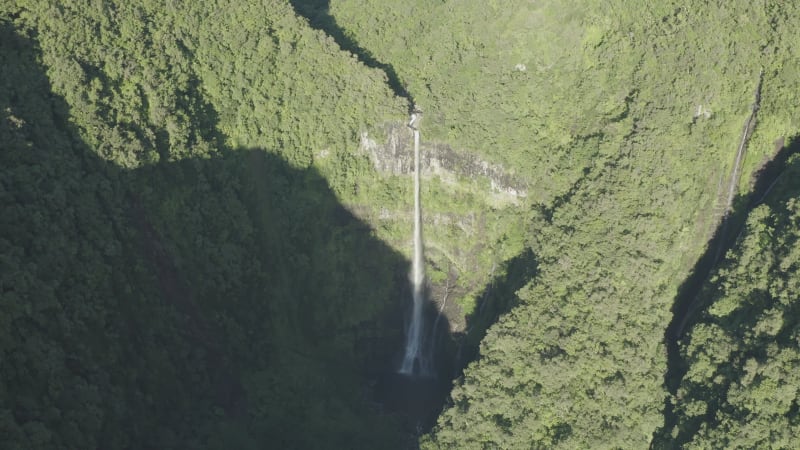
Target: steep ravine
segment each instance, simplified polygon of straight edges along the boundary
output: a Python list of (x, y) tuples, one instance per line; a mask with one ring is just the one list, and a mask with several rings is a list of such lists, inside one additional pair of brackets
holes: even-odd
[(740, 182), (741, 166), (749, 139), (755, 129), (757, 116), (760, 105), (763, 69), (760, 73), (755, 92), (755, 99), (751, 107), (751, 111), (744, 124), (742, 134), (736, 150), (732, 171), (728, 179), (723, 214), (720, 221), (703, 254), (698, 260), (687, 279), (680, 287), (672, 308), (673, 318), (666, 328), (664, 340), (667, 351), (667, 369), (664, 376), (665, 386), (671, 396), (665, 400), (664, 411), (664, 426), (655, 432), (651, 446), (658, 446), (657, 442), (667, 442), (670, 434), (676, 423), (673, 400), (681, 380), (686, 371), (686, 365), (680, 354), (680, 342), (691, 321), (702, 306), (699, 296), (702, 286), (708, 281), (718, 260), (733, 244), (735, 240), (728, 238), (731, 222), (736, 221), (741, 227), (751, 207), (741, 211), (734, 208), (735, 204), (734, 197)]
[[(800, 153), (800, 142), (795, 138), (790, 140), (790, 145), (783, 146), (785, 138), (776, 139), (776, 151), (772, 159), (755, 174), (750, 192), (746, 197), (741, 196), (732, 201), (732, 205), (740, 205), (738, 208), (734, 207), (723, 219), (710, 241), (705, 252), (699, 259), (686, 280), (679, 289), (673, 308), (673, 318), (665, 333), (665, 340), (668, 356), (668, 366), (665, 375), (665, 385), (671, 396), (675, 396), (688, 367), (681, 355), (680, 348), (682, 340), (686, 334), (697, 322), (699, 313), (709, 307), (699, 296), (704, 285), (708, 283), (720, 259), (724, 255), (736, 244), (750, 212), (761, 203), (784, 172), (790, 156)], [(674, 410), (674, 397), (665, 400), (664, 426), (655, 433), (652, 448), (671, 448), (666, 443), (680, 444), (680, 435), (677, 441), (669, 436), (677, 422)]]
[[(757, 115), (760, 108), (761, 94), (763, 79), (763, 68), (757, 82), (754, 101), (751, 107), (751, 111), (745, 122), (740, 140), (736, 151), (731, 174), (728, 179), (723, 213), (719, 227), (709, 245), (709, 249), (713, 251), (713, 256), (707, 266), (709, 274), (722, 256), (734, 242), (728, 239), (729, 228), (735, 216), (745, 217), (749, 212), (750, 208), (743, 212), (734, 210), (736, 194), (739, 186), (744, 158), (749, 140), (752, 135), (757, 123)], [(680, 338), (683, 334), (687, 323), (695, 313), (698, 306), (696, 297), (694, 300), (688, 300), (684, 310), (682, 306), (681, 313), (676, 315), (677, 323), (669, 325), (674, 328), (670, 335)], [(753, 198), (759, 198), (757, 192)]]

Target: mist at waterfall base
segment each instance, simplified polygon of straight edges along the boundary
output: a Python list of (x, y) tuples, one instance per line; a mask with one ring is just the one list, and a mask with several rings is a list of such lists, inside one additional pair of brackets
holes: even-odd
[[(408, 339), (412, 334), (411, 320), (415, 312), (413, 303), (406, 310), (406, 335), (402, 341), (398, 340), (397, 350), (377, 376), (373, 388), (374, 399), (382, 406), (383, 411), (392, 413), (398, 417), (409, 434), (416, 435), (427, 432), (434, 426), (451, 390), (455, 371), (455, 342), (449, 331), (449, 325), (446, 317), (439, 315), (439, 311), (434, 304), (428, 301), (428, 286), (423, 282), (420, 286), (418, 331), (419, 340), (416, 345), (413, 339)], [(404, 372), (402, 366), (410, 360), (410, 371)], [(413, 285), (405, 297), (413, 300)]]
[[(403, 348), (398, 349), (393, 365), (378, 378), (374, 393), (377, 401), (388, 411), (398, 415), (408, 432), (417, 436), (432, 430), (451, 390), (454, 371), (454, 342), (448, 331), (447, 319), (439, 315), (438, 309), (431, 303), (427, 301), (427, 286), (423, 283), (420, 287), (418, 303), (412, 304)], [(412, 319), (415, 314), (419, 314), (415, 328)]]

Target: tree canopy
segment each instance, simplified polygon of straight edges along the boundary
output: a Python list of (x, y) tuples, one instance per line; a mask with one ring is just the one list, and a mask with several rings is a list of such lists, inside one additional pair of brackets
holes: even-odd
[[(800, 7), (788, 2), (725, 2), (670, 0), (652, 5), (623, 0), (600, 1), (258, 0), (236, 1), (0, 0), (0, 435), (9, 448), (647, 448), (789, 448), (797, 439), (797, 310), (798, 159), (789, 157), (781, 170), (764, 170), (768, 160), (797, 151)], [(430, 309), (444, 314), (449, 332), (441, 355), (456, 372), (452, 394), (432, 431), (419, 434), (418, 424), (375, 401), (381, 374), (391, 370), (403, 338), (411, 232), (411, 184), (402, 154), (408, 149), (407, 116), (412, 102), (421, 109), (425, 158), (422, 194)], [(710, 238), (729, 226), (728, 251), (697, 284), (690, 307), (681, 302), (698, 266), (717, 250)], [(740, 168), (734, 166), (757, 84), (761, 86), (758, 115)], [(726, 211), (729, 187), (737, 195), (731, 211)]]

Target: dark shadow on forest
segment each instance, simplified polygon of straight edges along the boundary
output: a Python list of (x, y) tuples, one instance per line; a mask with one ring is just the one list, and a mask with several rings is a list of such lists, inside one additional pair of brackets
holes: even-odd
[[(665, 331), (664, 340), (667, 351), (667, 369), (664, 376), (664, 385), (671, 396), (675, 395), (688, 368), (680, 353), (680, 343), (688, 331), (700, 321), (702, 313), (710, 306), (704, 301), (710, 292), (704, 292), (704, 288), (715, 270), (726, 254), (736, 243), (743, 229), (749, 213), (763, 201), (777, 180), (786, 169), (790, 156), (800, 152), (800, 142), (795, 138), (791, 146), (783, 146), (784, 139), (780, 138), (776, 143), (776, 152), (771, 160), (753, 176), (755, 181), (751, 191), (747, 196), (737, 195), (732, 212), (724, 217), (717, 227), (704, 252), (679, 288), (672, 309), (673, 316)], [(664, 426), (655, 432), (651, 448), (681, 448), (699, 428), (703, 420), (713, 418), (720, 404), (710, 402), (707, 414), (699, 417), (693, 423), (697, 428), (680, 430), (677, 438), (671, 436), (672, 429), (678, 424), (672, 401), (669, 397), (665, 400), (664, 413)]]
[(330, 5), (329, 0), (289, 0), (297, 14), (306, 18), (312, 28), (322, 31), (333, 38), (339, 47), (354, 54), (360, 62), (369, 67), (381, 70), (386, 74), (388, 85), (397, 96), (407, 99), (410, 113), (415, 105), (414, 100), (392, 65), (380, 61), (367, 49), (361, 47), (354, 37), (339, 25), (334, 17), (330, 15), (329, 9)]
[[(10, 394), (2, 403), (19, 429), (34, 423), (58, 436), (64, 446), (80, 448), (84, 438), (96, 440), (96, 448), (114, 448), (119, 441), (138, 448), (178, 448), (191, 442), (203, 448), (402, 448), (415, 445), (417, 418), (404, 417), (405, 411), (391, 411), (373, 401), (375, 379), (395, 370), (395, 357), (403, 339), (403, 315), (410, 301), (407, 284), (408, 260), (375, 237), (370, 227), (342, 206), (324, 178), (315, 169), (296, 169), (266, 150), (221, 148), (219, 154), (125, 170), (96, 156), (70, 121), (69, 105), (52, 90), (34, 42), (0, 19), (0, 194), (5, 218), (0, 219), (0, 235), (25, 251), (22, 261), (42, 279), (56, 279), (60, 288), (51, 295), (55, 306), (44, 316), (16, 318), (10, 336), (25, 336), (25, 342), (57, 343), (54, 361), (29, 360), (36, 365), (27, 371), (0, 370), (0, 380)], [(38, 294), (0, 285), (2, 295), (20, 300), (21, 311)], [(198, 124), (216, 128), (216, 113), (205, 103)], [(85, 408), (97, 408), (102, 422), (96, 425), (80, 419)], [(55, 386), (59, 388), (30, 391), (29, 386)], [(58, 406), (58, 416), (41, 414)]]

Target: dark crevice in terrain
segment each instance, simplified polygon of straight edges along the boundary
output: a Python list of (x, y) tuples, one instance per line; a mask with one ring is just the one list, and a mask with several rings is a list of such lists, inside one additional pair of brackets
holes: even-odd
[[(800, 142), (794, 138), (791, 145), (784, 147), (782, 137), (776, 143), (776, 154), (763, 168), (754, 175), (755, 180), (751, 193), (747, 196), (738, 195), (733, 202), (733, 210), (726, 215), (718, 226), (705, 251), (691, 271), (689, 276), (679, 288), (672, 310), (673, 317), (666, 330), (664, 340), (667, 350), (667, 369), (664, 380), (667, 389), (671, 395), (675, 396), (688, 367), (680, 352), (681, 341), (689, 330), (700, 321), (699, 313), (711, 306), (704, 302), (703, 288), (716, 268), (720, 255), (725, 255), (736, 243), (743, 230), (747, 217), (752, 210), (760, 204), (787, 168), (788, 161), (792, 155), (800, 153)], [(698, 430), (681, 430), (677, 438), (671, 436), (673, 428), (678, 424), (672, 397), (665, 400), (664, 427), (656, 431), (652, 448), (680, 448)], [(712, 419), (720, 405), (710, 404), (706, 417)], [(698, 419), (697, 427), (701, 426)]]
[[(763, 69), (759, 73), (750, 114), (745, 122), (736, 152), (730, 177), (728, 178), (725, 211), (721, 220), (708, 243), (706, 250), (696, 263), (689, 276), (680, 287), (672, 308), (673, 316), (665, 331), (664, 341), (667, 351), (667, 368), (664, 378), (665, 386), (670, 394), (674, 397), (687, 368), (680, 354), (680, 342), (690, 322), (696, 318), (696, 314), (702, 306), (700, 296), (702, 289), (722, 255), (735, 244), (735, 235), (728, 232), (732, 224), (742, 227), (751, 208), (744, 206), (740, 195), (734, 195), (739, 185), (741, 167), (748, 142), (757, 124), (757, 114), (760, 107)], [(665, 440), (676, 423), (676, 419), (672, 397), (665, 400), (664, 413), (664, 427), (653, 435)], [(758, 194), (754, 192), (753, 197), (758, 198)]]
[(358, 60), (368, 67), (381, 70), (386, 74), (388, 85), (396, 95), (408, 101), (409, 113), (413, 110), (415, 104), (413, 98), (391, 64), (380, 61), (368, 50), (359, 45), (355, 38), (337, 23), (336, 19), (329, 13), (330, 0), (289, 0), (295, 11), (299, 15), (306, 18), (312, 28), (322, 31), (334, 39), (339, 47), (354, 54)]

